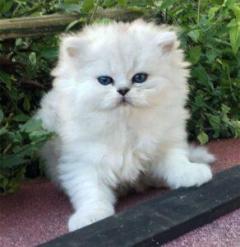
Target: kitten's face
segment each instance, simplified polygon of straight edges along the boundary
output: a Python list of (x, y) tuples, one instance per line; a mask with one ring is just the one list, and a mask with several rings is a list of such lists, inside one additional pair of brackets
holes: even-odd
[(177, 57), (174, 65), (172, 62), (172, 53), (177, 52), (176, 47), (176, 37), (174, 33), (167, 31), (161, 32), (151, 25), (141, 22), (130, 24), (114, 24), (106, 26), (97, 26), (92, 28), (87, 28), (82, 34), (78, 36), (67, 38), (62, 48), (62, 57), (57, 70), (61, 70), (61, 64), (68, 63), (68, 68), (62, 69), (63, 74), (68, 71), (75, 81), (74, 86), (81, 99), (85, 105), (90, 105), (95, 108), (101, 110), (106, 110), (124, 107), (150, 107), (154, 105), (158, 102), (162, 92), (171, 85), (172, 75), (172, 71), (174, 74), (174, 66), (179, 66), (179, 62), (182, 58)]

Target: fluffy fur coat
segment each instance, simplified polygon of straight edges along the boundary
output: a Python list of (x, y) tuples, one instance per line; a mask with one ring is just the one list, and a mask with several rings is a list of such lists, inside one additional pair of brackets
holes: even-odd
[[(42, 153), (47, 162), (47, 168), (52, 178), (61, 185), (68, 195), (75, 210), (74, 214), (70, 217), (68, 225), (70, 231), (77, 229), (114, 214), (114, 204), (116, 200), (116, 189), (122, 186), (134, 186), (141, 183), (140, 176), (156, 185), (163, 181), (171, 188), (198, 186), (212, 179), (212, 173), (207, 163), (212, 162), (214, 158), (204, 148), (193, 149), (187, 144), (185, 127), (188, 113), (185, 107), (188, 91), (187, 78), (189, 74), (183, 53), (179, 46), (175, 32), (170, 28), (138, 20), (131, 23), (124, 23), (98, 24), (86, 27), (79, 33), (62, 37), (58, 64), (52, 73), (55, 78), (52, 90), (43, 98), (37, 115), (43, 122), (45, 128), (56, 133), (57, 137), (47, 143)], [(127, 89), (124, 95), (119, 92)], [(106, 80), (100, 81), (100, 77)]]

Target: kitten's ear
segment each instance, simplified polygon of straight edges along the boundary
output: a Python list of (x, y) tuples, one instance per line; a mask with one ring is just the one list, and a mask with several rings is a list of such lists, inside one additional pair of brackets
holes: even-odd
[(163, 53), (169, 53), (176, 48), (178, 44), (177, 40), (177, 36), (175, 32), (171, 31), (165, 31), (167, 32), (163, 32), (158, 36), (157, 43), (158, 41), (158, 46), (162, 49)]
[(64, 37), (62, 40), (62, 47), (63, 51), (65, 51), (68, 56), (73, 58), (78, 56), (85, 48), (86, 44), (85, 40), (81, 37), (75, 36), (76, 37), (69, 36), (68, 37)]
[(55, 77), (60, 76), (66, 73), (66, 71), (69, 71), (69, 65), (71, 68), (72, 63), (76, 63), (76, 59), (80, 59), (83, 55), (84, 51), (86, 50), (87, 42), (84, 37), (79, 36), (75, 35), (76, 36), (63, 36), (61, 39), (59, 57), (58, 63), (56, 67), (52, 70), (51, 75)]
[(81, 38), (77, 37), (70, 37), (72, 36), (63, 38), (62, 43), (62, 47), (65, 51), (69, 57), (74, 57), (78, 56), (81, 51), (83, 48), (83, 42)]

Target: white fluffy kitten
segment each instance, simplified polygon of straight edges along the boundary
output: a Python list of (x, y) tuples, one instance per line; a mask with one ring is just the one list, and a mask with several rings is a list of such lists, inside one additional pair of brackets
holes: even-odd
[(167, 28), (139, 20), (132, 23), (115, 23), (104, 25), (99, 24), (86, 27), (79, 33), (63, 37), (60, 47), (60, 56), (58, 64), (52, 73), (55, 77), (53, 89), (43, 98), (40, 109), (37, 115), (41, 119), (48, 130), (56, 132), (57, 137), (45, 146), (43, 154), (48, 164), (48, 169), (54, 179), (59, 182), (69, 196), (75, 211), (69, 220), (68, 226), (70, 231), (77, 229), (114, 214), (115, 192), (120, 185), (136, 185), (139, 176), (143, 174), (154, 180), (155, 184), (163, 180), (171, 188), (198, 186), (212, 179), (212, 171), (206, 163), (213, 162), (213, 156), (203, 149), (190, 149), (186, 141), (185, 123), (189, 113), (184, 107), (187, 97), (188, 89), (187, 82), (188, 72), (187, 68), (188, 64), (184, 60), (183, 52), (178, 48), (179, 44), (175, 32)]

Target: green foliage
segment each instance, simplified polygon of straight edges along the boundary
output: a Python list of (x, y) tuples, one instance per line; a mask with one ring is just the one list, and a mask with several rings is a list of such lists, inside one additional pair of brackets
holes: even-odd
[[(95, 20), (95, 13), (98, 8), (107, 8), (116, 7), (137, 9), (141, 10), (151, 19), (159, 23), (166, 23), (178, 26), (182, 46), (186, 52), (187, 59), (192, 63), (190, 83), (190, 95), (188, 105), (192, 117), (188, 124), (189, 135), (190, 139), (197, 140), (201, 143), (207, 143), (210, 139), (240, 136), (240, 19), (240, 4), (238, 0), (136, 0), (129, 1), (125, 0), (48, 0), (0, 0), (0, 18), (10, 18), (26, 16), (37, 16), (61, 12), (70, 13), (74, 12), (84, 14), (80, 22), (89, 23), (96, 21), (108, 22), (108, 19)], [(58, 39), (55, 35), (50, 37), (22, 38), (0, 42), (0, 167), (0, 193), (14, 192), (24, 177), (39, 175), (39, 163), (37, 157), (37, 152), (41, 146), (51, 135), (43, 129), (40, 122), (32, 119), (31, 117), (38, 106), (41, 95), (51, 87), (50, 71), (57, 59), (58, 48)], [(67, 30), (71, 29), (79, 20), (68, 25)]]
[[(19, 182), (23, 179), (25, 174), (27, 165), (33, 165), (33, 161), (37, 158), (36, 156), (37, 152), (42, 145), (51, 135), (50, 133), (43, 129), (39, 120), (29, 119), (26, 123), (22, 124), (18, 123), (17, 125), (17, 129), (13, 129), (9, 128), (8, 123), (5, 123), (5, 126), (0, 129), (1, 142), (2, 142), (7, 146), (3, 146), (2, 154), (0, 158), (0, 177), (1, 193), (10, 192), (14, 191), (18, 186)], [(12, 121), (20, 122), (26, 117), (22, 115), (16, 115), (16, 119)]]
[(163, 1), (162, 4), (168, 3), (167, 9), (162, 9), (165, 13), (165, 21), (177, 25), (181, 28), (181, 36), (183, 48), (186, 52), (187, 59), (193, 64), (190, 82), (190, 98), (188, 106), (191, 110), (191, 119), (188, 124), (190, 137), (195, 140), (196, 136), (202, 145), (212, 139), (226, 137), (239, 137), (240, 115), (240, 50), (240, 5), (239, 1), (229, 0), (221, 1), (217, 0), (213, 1), (198, 1), (169, 1)]
[[(51, 135), (43, 130), (40, 123), (31, 119), (32, 116), (44, 91), (50, 87), (51, 79), (49, 76), (51, 64), (57, 59), (57, 39), (54, 37), (43, 39), (19, 39), (1, 42), (0, 51), (0, 143), (0, 193), (12, 192), (17, 188), (20, 182), (28, 170), (33, 170), (38, 170), (37, 152), (46, 139)], [(34, 171), (32, 173), (37, 173)]]

